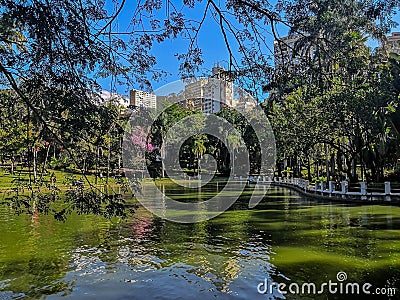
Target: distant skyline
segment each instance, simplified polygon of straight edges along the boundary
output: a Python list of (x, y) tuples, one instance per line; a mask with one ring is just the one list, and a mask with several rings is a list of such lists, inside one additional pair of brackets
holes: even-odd
[[(211, 16), (210, 11), (198, 36), (198, 43), (203, 52), (202, 56), (204, 63), (200, 68), (199, 76), (211, 73), (212, 67), (218, 63), (223, 67), (227, 68), (229, 56), (219, 25)], [(167, 40), (160, 44), (156, 43), (152, 46), (151, 53), (155, 55), (157, 59), (157, 64), (155, 68), (163, 70), (169, 73), (166, 77), (159, 81), (155, 81), (149, 80), (152, 84), (153, 92), (167, 84), (180, 80), (178, 72), (179, 68), (179, 62), (175, 54), (182, 53), (187, 49), (188, 41), (181, 38), (173, 40)], [(118, 27), (113, 30), (122, 32), (132, 30), (129, 24), (130, 18), (137, 3), (136, 1), (127, 1), (124, 6), (117, 20)], [(129, 94), (129, 87), (112, 84), (111, 78), (105, 78), (103, 79), (98, 79), (98, 83), (101, 85), (103, 90), (115, 92), (125, 96)], [(185, 7), (184, 12), (193, 19), (201, 19), (205, 6), (206, 2), (196, 2), (196, 6), (192, 9)], [(288, 34), (288, 28), (282, 25), (278, 25), (276, 30), (280, 36), (284, 36)], [(273, 44), (274, 40), (272, 34), (265, 36), (270, 48), (273, 49)], [(230, 38), (231, 46), (233, 52), (238, 52), (238, 45)], [(115, 4), (110, 0), (106, 0), (106, 8), (111, 11)], [(160, 19), (165, 18), (165, 10), (159, 10)], [(372, 47), (377, 47), (377, 42), (372, 41), (368, 43)], [(400, 14), (396, 14), (394, 20), (400, 23)], [(400, 25), (392, 29), (392, 31), (400, 31)], [(139, 84), (130, 88), (139, 89)]]
[[(203, 75), (210, 74), (212, 67), (218, 63), (223, 67), (227, 68), (229, 56), (225, 44), (219, 25), (212, 17), (209, 11), (207, 17), (198, 36), (198, 43), (203, 52), (202, 56), (204, 63), (200, 68), (199, 76)], [(178, 73), (179, 69), (179, 62), (175, 54), (180, 53), (184, 53), (188, 45), (188, 41), (181, 38), (173, 40), (167, 40), (160, 44), (155, 43), (151, 51), (157, 58), (157, 62), (156, 69), (162, 69), (170, 74), (158, 82), (150, 80), (154, 91), (170, 83), (181, 79)], [(129, 23), (132, 12), (137, 3), (136, 1), (127, 1), (118, 18), (118, 28), (113, 30), (128, 31), (132, 29)], [(196, 6), (192, 9), (185, 7), (184, 12), (193, 19), (201, 19), (205, 8), (206, 2), (196, 2)], [(113, 89), (110, 78), (98, 80), (103, 89), (109, 91)], [(116, 92), (124, 95), (128, 95), (127, 87), (115, 86)], [(281, 36), (286, 35), (288, 31), (282, 26), (278, 26), (278, 31)], [(115, 4), (110, 0), (106, 0), (106, 8), (111, 11)], [(274, 40), (272, 34), (266, 37), (272, 50)], [(231, 47), (233, 52), (238, 52), (238, 45), (235, 44), (232, 39), (228, 37), (232, 43)], [(165, 18), (165, 10), (159, 10), (160, 18)], [(139, 89), (138, 85), (133, 88)]]

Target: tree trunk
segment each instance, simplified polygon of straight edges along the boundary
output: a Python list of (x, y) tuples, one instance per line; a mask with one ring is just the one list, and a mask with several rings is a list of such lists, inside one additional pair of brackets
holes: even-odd
[(278, 177), (282, 177), (282, 162), (278, 162), (277, 165)]
[(47, 171), (46, 170), (46, 167), (49, 155), (50, 147), (50, 145), (48, 145), (46, 153), (45, 160), (43, 166), (43, 172)]
[(335, 180), (337, 175), (335, 163), (335, 154), (331, 154), (330, 161), (330, 167), (332, 180)]
[(312, 180), (311, 171), (311, 167), (310, 158), (311, 157), (307, 156), (307, 177), (309, 178), (306, 178), (310, 181)]
[(233, 155), (232, 166), (232, 170), (233, 174), (230, 174), (234, 176), (236, 175), (235, 172), (235, 149), (233, 149)]
[(110, 167), (111, 151), (111, 143), (109, 143), (108, 147), (107, 162), (107, 170), (106, 183), (107, 185), (109, 181), (110, 171)]
[(330, 165), (328, 151), (328, 147), (325, 143), (324, 147), (325, 145), (325, 161), (326, 175), (326, 179), (328, 183), (330, 180)]
[(330, 175), (329, 164), (329, 160), (327, 157), (325, 161), (326, 173), (326, 179), (328, 183), (330, 180)]
[(121, 166), (122, 152), (122, 147), (123, 139), (121, 136), (120, 141), (118, 155), (118, 171), (120, 174), (121, 170)]
[(198, 155), (197, 162), (197, 169), (198, 173), (197, 171), (198, 175), (198, 180), (200, 176), (200, 158)]
[(346, 173), (348, 179), (350, 179), (350, 181), (354, 181), (354, 177), (352, 176), (353, 174), (353, 159), (351, 158), (347, 158), (346, 156), (346, 164), (347, 168)]
[(85, 175), (86, 173), (87, 170), (86, 169), (86, 158), (83, 158), (83, 171)]
[(99, 168), (99, 146), (96, 146), (96, 155), (95, 172), (95, 182), (96, 186), (98, 184)]
[(160, 148), (162, 149), (161, 154), (160, 152), (161, 158), (161, 166), (162, 170), (161, 175), (163, 179), (165, 177), (165, 173), (164, 160), (165, 156), (167, 151), (166, 151), (165, 147)]
[(50, 144), (48, 144), (46, 152), (46, 154), (44, 162), (42, 169), (42, 172), (40, 176), (40, 183), (42, 180), (44, 172), (45, 174), (46, 168), (46, 167), (48, 159), (50, 148)]
[(33, 170), (34, 182), (37, 182), (37, 151), (35, 147), (33, 149)]
[(10, 172), (12, 176), (14, 174), (14, 170), (15, 160), (14, 153), (13, 151), (11, 158), (11, 172)]

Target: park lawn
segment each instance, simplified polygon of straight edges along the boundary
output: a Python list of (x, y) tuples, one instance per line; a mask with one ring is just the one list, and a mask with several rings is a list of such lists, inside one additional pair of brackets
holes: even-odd
[[(95, 182), (95, 175), (86, 175), (86, 179), (80, 174), (62, 171), (54, 170), (48, 170), (47, 174), (43, 174), (42, 181), (42, 187), (45, 188), (50, 182), (50, 177), (53, 172), (56, 179), (56, 184), (58, 188), (62, 190), (66, 190), (70, 188), (71, 182), (66, 179), (72, 176), (77, 180), (81, 179), (85, 182), (85, 186), (89, 186), (86, 180), (88, 180), (93, 186), (100, 187), (104, 187), (106, 184), (106, 178), (100, 179), (99, 177), (96, 185)], [(10, 191), (18, 186), (18, 180), (22, 184), (28, 184), (29, 180), (29, 174), (26, 170), (20, 171), (16, 171), (13, 175), (8, 172), (4, 170), (0, 170), (0, 192)], [(109, 179), (109, 184), (111, 187), (117, 185), (116, 181), (113, 177)], [(33, 185), (39, 187), (41, 184), (35, 184)], [(40, 174), (39, 172), (38, 178), (40, 178)], [(34, 175), (31, 175), (32, 180)]]

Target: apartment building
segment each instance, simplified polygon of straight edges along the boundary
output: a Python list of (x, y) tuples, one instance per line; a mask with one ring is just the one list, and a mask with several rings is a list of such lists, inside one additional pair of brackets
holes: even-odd
[(130, 105), (137, 107), (142, 108), (156, 109), (157, 105), (157, 99), (156, 95), (144, 91), (136, 90), (131, 90), (130, 93)]

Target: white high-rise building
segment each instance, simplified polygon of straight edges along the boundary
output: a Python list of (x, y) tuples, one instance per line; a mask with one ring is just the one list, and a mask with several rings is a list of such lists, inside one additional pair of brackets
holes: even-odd
[(156, 109), (157, 102), (156, 95), (143, 91), (135, 90), (131, 90), (130, 93), (130, 105), (135, 106), (141, 108), (145, 108)]
[(204, 78), (188, 84), (185, 87), (185, 93), (186, 105), (188, 109), (201, 110), (207, 114), (215, 113), (221, 110), (222, 107), (227, 106), (231, 106), (233, 101), (233, 82), (227, 80), (223, 73), (225, 70), (219, 66), (212, 69), (212, 75), (208, 78)]

